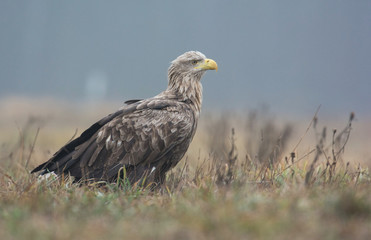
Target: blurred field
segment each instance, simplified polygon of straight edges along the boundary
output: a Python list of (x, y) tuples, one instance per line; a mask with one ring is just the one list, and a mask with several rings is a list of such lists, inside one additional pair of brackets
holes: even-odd
[(8, 98), (0, 101), (0, 148), (0, 235), (4, 239), (88, 239), (117, 238), (150, 239), (309, 239), (367, 239), (371, 234), (371, 180), (368, 169), (371, 161), (370, 139), (371, 129), (368, 119), (351, 118), (321, 120), (321, 111), (315, 120), (275, 116), (266, 109), (251, 111), (212, 113), (206, 111), (202, 113), (198, 131), (186, 156), (177, 167), (168, 174), (167, 184), (159, 191), (151, 192), (145, 187), (133, 187), (126, 184), (108, 184), (102, 187), (73, 185), (68, 179), (41, 181), (28, 173), (34, 166), (46, 160), (65, 143), (100, 118), (119, 108), (122, 103), (88, 104), (74, 105), (49, 99)]

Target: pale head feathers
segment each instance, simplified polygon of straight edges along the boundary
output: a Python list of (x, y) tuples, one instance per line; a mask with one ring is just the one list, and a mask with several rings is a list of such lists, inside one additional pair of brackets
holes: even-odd
[(202, 77), (206, 70), (200, 69), (195, 68), (195, 65), (205, 60), (206, 56), (200, 52), (196, 51), (190, 51), (181, 55), (171, 62), (171, 64), (168, 70), (168, 87), (166, 91), (167, 92), (175, 95), (179, 100), (184, 101), (188, 100), (192, 102), (197, 110), (199, 112), (201, 108), (202, 98), (202, 86), (200, 81)]

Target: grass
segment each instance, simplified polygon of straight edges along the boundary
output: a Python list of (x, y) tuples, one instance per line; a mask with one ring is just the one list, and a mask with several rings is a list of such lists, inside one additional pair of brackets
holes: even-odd
[[(33, 118), (18, 126), (16, 136), (1, 139), (0, 186), (0, 236), (5, 239), (196, 239), (367, 239), (371, 233), (371, 180), (366, 163), (347, 161), (345, 151), (350, 143), (354, 116), (350, 116), (342, 130), (328, 130), (320, 128), (317, 114), (297, 138), (293, 136), (296, 131), (292, 124), (279, 124), (268, 114), (256, 111), (244, 117), (227, 114), (203, 116), (199, 131), (189, 152), (176, 168), (168, 173), (166, 186), (154, 192), (145, 187), (128, 185), (124, 180), (118, 184), (91, 185), (77, 186), (67, 178), (41, 180), (28, 173), (32, 167), (48, 158), (58, 147), (70, 138), (74, 131), (74, 121), (66, 121), (54, 127), (55, 121)], [(314, 134), (315, 142), (308, 147), (303, 145), (310, 134)], [(69, 129), (71, 136), (65, 136), (64, 129)], [(49, 122), (53, 122), (51, 128), (44, 126)]]

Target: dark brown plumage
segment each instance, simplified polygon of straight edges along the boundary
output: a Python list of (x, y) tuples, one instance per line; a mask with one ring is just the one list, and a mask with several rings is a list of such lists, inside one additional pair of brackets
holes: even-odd
[(206, 70), (217, 69), (217, 64), (213, 60), (207, 59), (201, 52), (191, 51), (183, 54), (173, 61), (168, 71), (168, 86), (166, 90), (155, 97), (143, 100), (133, 100), (127, 101), (125, 106), (97, 122), (85, 131), (77, 138), (68, 143), (55, 153), (51, 159), (35, 168), (32, 173), (42, 171), (41, 175), (52, 172), (58, 175), (65, 174), (73, 176), (76, 181), (114, 181), (125, 172), (127, 178), (133, 184), (145, 178), (147, 183), (162, 184), (165, 179), (165, 173), (179, 162), (184, 155), (196, 131), (202, 100), (202, 86), (200, 80)]

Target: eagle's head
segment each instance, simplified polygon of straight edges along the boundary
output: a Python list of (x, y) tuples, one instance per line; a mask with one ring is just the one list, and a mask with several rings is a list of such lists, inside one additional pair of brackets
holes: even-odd
[(217, 70), (218, 67), (216, 62), (211, 59), (207, 59), (205, 55), (200, 52), (196, 51), (190, 51), (181, 55), (171, 62), (168, 72), (168, 81), (169, 79), (168, 87), (166, 92), (177, 97), (180, 101), (190, 100), (195, 106), (198, 112), (199, 112), (201, 108), (202, 98), (202, 86), (200, 80), (204, 73), (208, 70)]
[(201, 77), (206, 70), (217, 70), (218, 67), (216, 62), (215, 61), (211, 59), (207, 59), (205, 55), (200, 52), (196, 51), (190, 51), (181, 55), (171, 62), (171, 65), (169, 69), (169, 78), (171, 73), (175, 73), (177, 75), (183, 75), (183, 76), (187, 75), (191, 77), (193, 75)]

